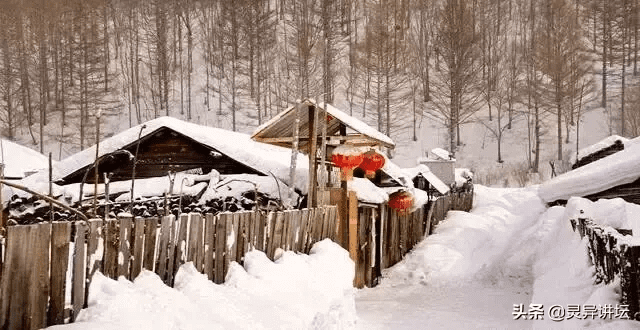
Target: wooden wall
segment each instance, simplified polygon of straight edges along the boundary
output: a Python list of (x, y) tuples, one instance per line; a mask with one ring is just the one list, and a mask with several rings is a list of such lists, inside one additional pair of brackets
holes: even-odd
[(630, 203), (640, 204), (640, 178), (634, 182), (614, 187), (610, 189), (594, 194), (585, 197), (593, 201), (603, 198), (610, 199), (617, 198), (621, 198)]
[(608, 147), (586, 156), (582, 158), (574, 164), (572, 166), (572, 170), (590, 163), (608, 156), (624, 149), (624, 145), (621, 140), (616, 140), (614, 144)]

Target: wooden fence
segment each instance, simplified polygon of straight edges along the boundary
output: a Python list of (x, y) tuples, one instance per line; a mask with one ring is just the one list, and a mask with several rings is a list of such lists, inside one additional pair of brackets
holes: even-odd
[(448, 211), (452, 210), (469, 211), (473, 203), (473, 190), (450, 193), (441, 197), (410, 213), (401, 214), (383, 204), (377, 205), (359, 205), (357, 212), (357, 252), (351, 256), (356, 262), (356, 277), (354, 281), (355, 286), (361, 288), (365, 286), (370, 287), (375, 286), (383, 270), (394, 265), (402, 259), (425, 235), (429, 235), (437, 224), (445, 218)]
[[(221, 213), (216, 215), (193, 213), (176, 218), (172, 216), (157, 218), (124, 217), (106, 220), (97, 219), (86, 222), (60, 222), (13, 226), (7, 227), (6, 249), (0, 259), (0, 329), (38, 329), (46, 326), (64, 323), (66, 319), (73, 322), (81, 308), (86, 306), (89, 285), (93, 274), (98, 271), (114, 279), (120, 276), (133, 280), (143, 269), (152, 270), (161, 277), (166, 284), (171, 286), (179, 266), (187, 262), (193, 262), (196, 268), (218, 284), (223, 282), (231, 261), (242, 262), (246, 252), (255, 249), (264, 251), (272, 260), (278, 248), (307, 253), (314, 243), (325, 238), (335, 239), (338, 228), (336, 206), (327, 206), (319, 208), (267, 213), (253, 212)], [(65, 301), (65, 288), (68, 275), (71, 279), (71, 301)], [(67, 269), (71, 252), (71, 269)]]
[(587, 237), (589, 241), (588, 246), (588, 252), (592, 263), (595, 269), (596, 283), (611, 283), (617, 275), (620, 279), (621, 299), (621, 303), (629, 306), (629, 316), (634, 319), (640, 320), (640, 246), (632, 244), (624, 236), (630, 232), (623, 230), (619, 231), (611, 227), (594, 224), (590, 219), (579, 218), (570, 220), (574, 231), (578, 232), (581, 237)]

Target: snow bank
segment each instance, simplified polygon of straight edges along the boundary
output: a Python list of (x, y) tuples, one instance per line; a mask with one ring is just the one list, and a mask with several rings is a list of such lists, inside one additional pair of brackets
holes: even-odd
[(532, 226), (537, 220), (538, 216), (544, 209), (544, 204), (537, 198), (534, 190), (494, 189), (476, 185), (475, 192), (479, 196), (471, 213), (456, 211), (448, 212), (446, 219), (437, 226), (434, 233), (420, 242), (409, 256), (386, 273), (382, 285), (395, 285), (406, 282), (421, 281), (429, 283), (457, 283), (461, 281), (468, 281), (487, 274), (497, 267), (504, 267), (513, 261), (516, 270), (525, 258), (516, 258), (508, 262), (504, 260), (505, 254), (514, 249), (513, 242), (524, 243), (522, 229)]
[(122, 277), (117, 281), (109, 279), (99, 273), (94, 276), (89, 293), (88, 308), (81, 311), (76, 323), (51, 327), (55, 329), (176, 329), (347, 329), (355, 327), (356, 319), (352, 282), (354, 277), (354, 265), (344, 249), (327, 239), (315, 244), (309, 255), (286, 252), (274, 262), (270, 261), (263, 252), (253, 251), (246, 254), (244, 267), (232, 262), (225, 284), (217, 285), (198, 272), (191, 263), (184, 264), (175, 276), (175, 288), (167, 287), (154, 272), (143, 271), (132, 283)]
[(539, 196), (546, 202), (551, 202), (562, 199), (567, 200), (573, 196), (586, 196), (612, 188), (616, 186), (633, 182), (640, 177), (640, 167), (637, 166), (640, 162), (640, 144), (635, 144), (623, 150), (604, 158), (558, 176), (540, 185)]
[(455, 179), (456, 185), (457, 187), (461, 187), (468, 181), (473, 179), (473, 172), (470, 170), (466, 168), (455, 168)]
[[(541, 216), (542, 228), (542, 239), (536, 250), (537, 259), (533, 267), (533, 275), (535, 279), (533, 286), (532, 303), (542, 304), (547, 308), (553, 305), (559, 305), (565, 308), (569, 305), (577, 305), (582, 306), (589, 304), (599, 307), (607, 305), (616, 306), (620, 304), (619, 288), (620, 284), (618, 279), (607, 285), (594, 283), (594, 268), (590, 263), (587, 250), (588, 238), (580, 239), (579, 235), (572, 230), (569, 220), (575, 217), (575, 212), (585, 206), (584, 199), (576, 199), (572, 198), (566, 208), (557, 206), (549, 209)], [(572, 318), (557, 322), (547, 316), (542, 320), (538, 320), (532, 323), (535, 329), (638, 329), (638, 323), (634, 321), (602, 318), (598, 317), (582, 319)], [(597, 210), (593, 208), (585, 213)]]
[(568, 219), (586, 218), (590, 219), (595, 223), (612, 227), (618, 229), (632, 229), (635, 236), (640, 236), (640, 205), (627, 202), (620, 198), (610, 199), (603, 199), (593, 202), (587, 199), (578, 197), (573, 197), (568, 200), (566, 207)]

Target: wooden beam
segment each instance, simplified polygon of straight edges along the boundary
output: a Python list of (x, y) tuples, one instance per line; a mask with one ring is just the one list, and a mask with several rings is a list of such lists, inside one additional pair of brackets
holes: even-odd
[[(363, 134), (348, 134), (350, 135), (332, 136), (326, 136), (326, 141), (331, 142), (353, 141), (354, 142), (365, 144), (373, 146), (376, 145), (380, 145), (391, 148), (395, 146), (376, 139), (375, 139)], [(286, 136), (284, 137), (255, 137), (254, 140), (258, 142), (267, 143), (291, 143), (295, 141), (295, 137), (290, 137)], [(302, 136), (297, 140), (302, 141), (308, 141), (310, 137), (304, 137)]]

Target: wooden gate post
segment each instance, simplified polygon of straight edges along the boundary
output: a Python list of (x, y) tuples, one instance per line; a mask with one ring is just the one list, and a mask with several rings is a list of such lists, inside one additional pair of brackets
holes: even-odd
[(348, 194), (348, 219), (349, 233), (348, 237), (350, 257), (357, 263), (358, 257), (358, 203), (357, 198), (355, 192), (350, 191)]

